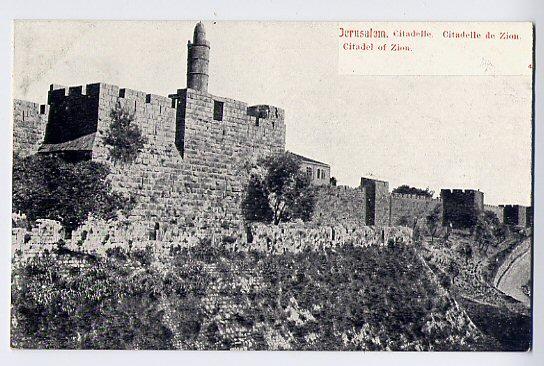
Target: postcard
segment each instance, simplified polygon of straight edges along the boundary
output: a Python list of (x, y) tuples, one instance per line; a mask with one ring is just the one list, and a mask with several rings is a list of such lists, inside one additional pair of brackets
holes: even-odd
[(532, 349), (533, 141), (533, 24), (524, 22), (335, 22), (19, 20), (14, 21), (11, 347), (21, 349), (417, 351), (528, 351)]

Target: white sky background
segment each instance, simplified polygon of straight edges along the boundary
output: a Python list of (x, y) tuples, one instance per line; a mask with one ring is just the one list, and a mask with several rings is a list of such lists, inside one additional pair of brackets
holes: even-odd
[[(357, 186), (361, 176), (371, 176), (389, 181), (391, 189), (402, 183), (438, 191), (442, 188), (475, 188), (485, 192), (485, 202), (492, 204), (515, 203), (529, 205), (531, 188), (531, 76), (342, 76), (338, 74), (338, 36), (336, 23), (286, 23), (221, 22), (205, 24), (211, 47), (209, 93), (234, 98), (253, 104), (271, 104), (286, 109), (287, 149), (330, 164), (332, 174), (342, 184)], [(14, 97), (45, 104), (49, 84), (78, 85), (100, 81), (164, 96), (186, 86), (186, 45), (196, 22), (16, 22), (14, 33)]]

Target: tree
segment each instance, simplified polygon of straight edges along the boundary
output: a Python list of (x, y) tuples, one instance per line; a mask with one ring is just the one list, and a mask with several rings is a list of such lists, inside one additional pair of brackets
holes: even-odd
[(337, 179), (335, 177), (331, 177), (330, 180), (330, 185), (334, 187), (337, 186)]
[(69, 232), (76, 228), (86, 220), (90, 214), (103, 219), (114, 219), (120, 209), (131, 209), (131, 200), (113, 191), (107, 177), (110, 171), (106, 164), (90, 161), (68, 162), (58, 157), (50, 155), (33, 155), (22, 159), (15, 160), (13, 170), (13, 206), (14, 210), (25, 214), (30, 221), (38, 219), (50, 219), (60, 221)]
[(147, 139), (143, 137), (139, 127), (134, 122), (134, 113), (131, 112), (117, 104), (115, 108), (111, 111), (110, 115), (112, 122), (104, 138), (104, 143), (110, 146), (110, 156), (114, 162), (132, 163), (142, 149)]
[(424, 190), (419, 188), (413, 187), (406, 185), (401, 185), (393, 190), (392, 193), (404, 194), (408, 194), (422, 196), (430, 198), (432, 198), (434, 194), (434, 191), (430, 190), (428, 187)]
[(242, 208), (244, 216), (248, 221), (254, 221), (268, 223), (272, 222), (274, 214), (269, 204), (268, 197), (268, 192), (262, 180), (255, 176), (252, 176), (249, 182), (244, 200), (242, 204)]
[(459, 254), (465, 259), (465, 264), (468, 264), (469, 260), (471, 259), (473, 255), (472, 246), (468, 243), (464, 244), (466, 245), (461, 245), (458, 249)]
[(451, 279), (452, 284), (454, 284), (456, 279), (460, 274), (461, 272), (458, 264), (453, 260), (451, 260), (448, 265), (447, 269), (447, 273), (448, 273)]
[(496, 234), (500, 232), (501, 228), (501, 224), (495, 213), (488, 211), (483, 211), (477, 218), (473, 233), (474, 233), (474, 237), (478, 244), (479, 251), (483, 254), (487, 253), (489, 246), (495, 246), (498, 242)]
[(441, 206), (436, 206), (430, 214), (426, 216), (426, 224), (428, 229), (431, 236), (431, 243), (435, 242), (434, 241), (434, 238), (437, 232), (441, 222), (442, 218), (441, 210)]
[(242, 210), (247, 221), (272, 222), (276, 225), (283, 222), (299, 219), (306, 221), (310, 220), (315, 206), (315, 196), (308, 176), (301, 171), (300, 161), (290, 153), (286, 152), (265, 158), (259, 161), (258, 166), (262, 167), (261, 173), (254, 173), (249, 181), (246, 193), (242, 203)]

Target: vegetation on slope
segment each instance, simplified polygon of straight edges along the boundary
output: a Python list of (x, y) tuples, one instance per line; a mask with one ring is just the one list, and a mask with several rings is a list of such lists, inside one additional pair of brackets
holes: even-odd
[(441, 284), (448, 289), (451, 294), (465, 310), (471, 319), (482, 332), (498, 342), (496, 349), (508, 351), (527, 351), (531, 346), (532, 327), (530, 310), (525, 305), (500, 291), (493, 286), (493, 278), (498, 267), (510, 252), (528, 238), (524, 232), (512, 232), (493, 219), (491, 215), (487, 215), (478, 219), (478, 224), (473, 233), (459, 231), (455, 231), (446, 237), (435, 241), (433, 245), (429, 240), (423, 240), (419, 248), (423, 257), (440, 279)]
[(127, 253), (121, 250), (112, 251), (107, 258), (81, 259), (75, 267), (72, 255), (36, 259), (14, 269), (12, 287), (12, 343), (13, 347), (66, 348), (165, 349), (234, 349), (391, 350), (466, 350), (486, 348), (484, 339), (455, 301), (439, 285), (413, 247), (391, 245), (365, 248), (348, 246), (331, 250), (279, 255), (266, 255), (255, 252), (229, 252), (203, 243), (200, 247), (177, 252), (157, 261), (149, 251)]

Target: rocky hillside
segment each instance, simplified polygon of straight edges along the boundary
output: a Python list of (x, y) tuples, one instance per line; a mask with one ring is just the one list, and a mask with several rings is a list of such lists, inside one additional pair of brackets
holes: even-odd
[(55, 254), (31, 261), (15, 269), (12, 284), (12, 346), (22, 348), (37, 345), (41, 348), (192, 349), (395, 350), (487, 350), (494, 345), (477, 328), (456, 301), (439, 283), (440, 279), (430, 269), (412, 246), (387, 245), (366, 247), (344, 246), (340, 248), (271, 255), (251, 251), (246, 253), (227, 251), (204, 243), (196, 248), (184, 249), (157, 260), (150, 251), (134, 251), (129, 254), (121, 250), (111, 250), (106, 258), (79, 257), (74, 261), (74, 253)]
[[(469, 233), (457, 232), (450, 236), (447, 240), (441, 239), (432, 244), (428, 241), (424, 241), (418, 249), (429, 266), (440, 279), (441, 283), (458, 302), (476, 325), (482, 332), (500, 344), (499, 349), (507, 351), (525, 351), (531, 348), (531, 339), (532, 329), (530, 301), (520, 301), (512, 296), (497, 284), (496, 278), (508, 268), (508, 264), (515, 261), (508, 258), (518, 258), (530, 248), (530, 237), (525, 233), (512, 233), (504, 240), (496, 242), (486, 250), (482, 251), (477, 241)], [(527, 282), (516, 281), (521, 288), (515, 291), (522, 291), (521, 287)], [(526, 271), (530, 271), (530, 266), (522, 272), (527, 275)]]

